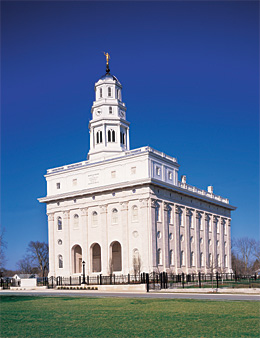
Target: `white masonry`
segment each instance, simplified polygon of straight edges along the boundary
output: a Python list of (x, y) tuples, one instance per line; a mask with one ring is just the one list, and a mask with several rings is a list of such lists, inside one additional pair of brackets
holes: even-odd
[(92, 119), (89, 124), (90, 136), (90, 148), (87, 160), (80, 162), (48, 170), (46, 175), (47, 187), (47, 196), (38, 200), (47, 204), (49, 244), (49, 276), (77, 276), (82, 274), (82, 262), (85, 261), (87, 275), (106, 274), (112, 273), (123, 274), (138, 272), (164, 271), (176, 273), (221, 272), (231, 272), (231, 210), (237, 209), (230, 205), (228, 199), (215, 195), (211, 186), (205, 191), (187, 184), (185, 175), (179, 182), (178, 175), (179, 165), (176, 159), (148, 146), (130, 150), (129, 135), (129, 123), (126, 119), (126, 108), (122, 100), (122, 84), (108, 72), (95, 83), (95, 100), (92, 107)]

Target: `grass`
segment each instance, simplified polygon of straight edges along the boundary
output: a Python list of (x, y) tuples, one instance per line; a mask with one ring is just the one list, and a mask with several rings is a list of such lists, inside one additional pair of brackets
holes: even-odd
[(41, 297), (11, 296), (1, 296), (1, 337), (125, 337), (255, 337), (259, 337), (259, 302), (239, 301), (224, 301), (149, 299), (99, 298)]

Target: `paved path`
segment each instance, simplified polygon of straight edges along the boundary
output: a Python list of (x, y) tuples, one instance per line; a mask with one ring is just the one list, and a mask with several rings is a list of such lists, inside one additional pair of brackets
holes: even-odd
[(238, 294), (207, 294), (167, 293), (152, 292), (146, 293), (119, 292), (115, 293), (111, 292), (87, 291), (81, 291), (59, 290), (60, 291), (53, 290), (49, 290), (39, 291), (35, 290), (31, 291), (27, 291), (1, 290), (0, 295), (27, 296), (34, 296), (57, 297), (104, 297), (127, 298), (148, 298), (171, 299), (183, 299), (216, 300), (221, 301), (225, 300), (232, 301), (238, 300), (255, 301), (260, 301), (260, 295)]

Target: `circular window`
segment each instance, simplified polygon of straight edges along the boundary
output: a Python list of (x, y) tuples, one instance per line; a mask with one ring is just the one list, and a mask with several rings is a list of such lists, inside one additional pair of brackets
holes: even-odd
[(183, 242), (184, 240), (184, 236), (182, 234), (180, 237), (180, 241)]
[(194, 241), (194, 237), (192, 235), (190, 238), (191, 243), (195, 242)]
[(58, 245), (62, 245), (62, 240), (60, 238), (58, 241)]
[(170, 240), (173, 240), (173, 234), (171, 232), (169, 236)]
[(200, 238), (200, 244), (203, 244), (203, 238)]
[(161, 236), (161, 232), (159, 230), (157, 233), (157, 236), (160, 240)]

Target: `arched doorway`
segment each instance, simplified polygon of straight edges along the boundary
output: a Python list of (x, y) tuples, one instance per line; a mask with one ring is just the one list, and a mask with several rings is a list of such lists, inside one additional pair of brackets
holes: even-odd
[(92, 272), (101, 272), (101, 248), (99, 244), (97, 243), (96, 243), (92, 245)]
[(73, 273), (81, 273), (82, 271), (82, 250), (80, 246), (79, 245), (75, 245), (72, 249), (72, 269)]
[(112, 269), (114, 272), (117, 271), (121, 271), (122, 269), (122, 265), (121, 248), (121, 244), (119, 242), (115, 241), (116, 242), (111, 243), (111, 253), (112, 259), (111, 261), (112, 265)]

